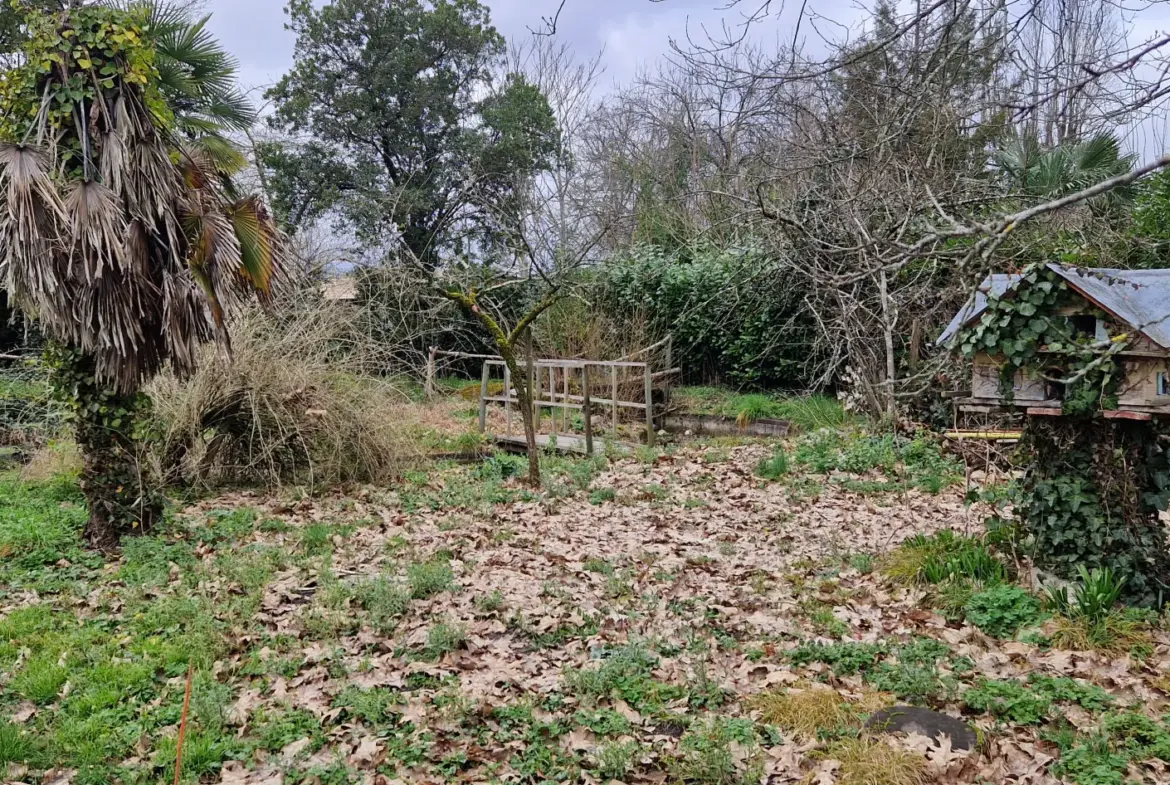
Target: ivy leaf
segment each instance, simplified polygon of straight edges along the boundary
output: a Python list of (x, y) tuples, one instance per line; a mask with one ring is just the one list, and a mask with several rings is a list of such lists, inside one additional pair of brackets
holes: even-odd
[(1036, 307), (1032, 302), (1024, 301), (1018, 304), (1017, 310), (1020, 314), (1027, 317), (1030, 317), (1035, 315), (1037, 311)]

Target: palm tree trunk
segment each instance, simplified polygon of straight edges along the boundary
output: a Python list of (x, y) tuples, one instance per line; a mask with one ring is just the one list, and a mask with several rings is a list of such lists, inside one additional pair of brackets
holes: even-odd
[(148, 413), (149, 400), (141, 393), (127, 394), (106, 389), (95, 380), (93, 359), (78, 350), (59, 349), (54, 351), (54, 388), (72, 410), (76, 439), (84, 461), (80, 484), (88, 503), (89, 517), (84, 534), (86, 540), (95, 547), (105, 549), (115, 548), (123, 535), (149, 532), (162, 516), (161, 496), (152, 488), (139, 458), (140, 445), (136, 438), (140, 423)]

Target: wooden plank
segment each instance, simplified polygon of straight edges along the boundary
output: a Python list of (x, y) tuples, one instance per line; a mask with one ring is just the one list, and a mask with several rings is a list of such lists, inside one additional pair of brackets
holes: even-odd
[(1141, 421), (1151, 421), (1153, 416), (1151, 413), (1126, 410), (1105, 410), (1102, 415), (1107, 419)]
[(618, 433), (618, 371), (616, 366), (611, 366), (611, 405), (612, 427), (615, 440)]
[[(537, 434), (537, 446), (545, 450), (554, 449), (558, 452), (568, 454), (585, 454), (586, 445), (583, 438), (564, 434), (557, 436), (555, 446), (552, 445), (550, 435)], [(523, 451), (527, 449), (526, 438), (520, 435), (494, 435), (493, 439), (495, 443), (505, 448)], [(620, 452), (630, 452), (636, 446), (615, 441), (610, 443)]]
[(1026, 414), (1030, 416), (1054, 416), (1058, 417), (1063, 415), (1063, 412), (1061, 408), (1044, 407), (1030, 407), (1026, 409)]

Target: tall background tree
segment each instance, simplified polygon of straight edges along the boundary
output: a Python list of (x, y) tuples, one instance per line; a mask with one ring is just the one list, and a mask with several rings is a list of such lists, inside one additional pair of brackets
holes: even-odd
[(85, 462), (81, 481), (91, 509), (86, 535), (97, 546), (115, 545), (122, 533), (149, 530), (160, 514), (159, 500), (136, 455), (145, 404), (140, 386), (168, 364), (179, 376), (193, 369), (199, 345), (216, 335), (227, 348), (226, 314), (246, 288), (267, 296), (281, 257), (281, 240), (260, 201), (235, 192), (230, 179), (244, 164), (243, 156), (218, 132), (250, 121), (232, 81), (233, 63), (206, 33), (204, 22), (163, 6), (140, 5), (123, 8), (98, 5), (29, 13), (19, 64), (4, 76), (0, 108), (0, 274), (11, 297), (55, 342), (50, 354), (56, 389), (69, 406)]
[(545, 168), (554, 149), (554, 120), (540, 91), (519, 72), (503, 70), (504, 40), (490, 24), (488, 9), (474, 0), (336, 0), (319, 8), (307, 0), (295, 0), (288, 6), (289, 27), (297, 36), (294, 68), (268, 93), (275, 106), (272, 126), (289, 136), (285, 142), (261, 145), (261, 161), (268, 169), (269, 187), (282, 219), (302, 225), (329, 214), (370, 244), (383, 246), (398, 241), (429, 270), (438, 267), (445, 254), (463, 255), (485, 238), (485, 230), (494, 220), (495, 208), (521, 195), (517, 189), (534, 173)]

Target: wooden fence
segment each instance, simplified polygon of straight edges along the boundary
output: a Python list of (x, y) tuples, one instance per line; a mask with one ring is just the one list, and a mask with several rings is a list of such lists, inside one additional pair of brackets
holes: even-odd
[[(570, 414), (581, 412), (584, 452), (594, 454), (594, 414), (608, 414), (613, 438), (617, 439), (622, 410), (634, 410), (645, 423), (647, 445), (654, 445), (657, 439), (655, 390), (662, 391), (661, 399), (665, 405), (672, 378), (682, 370), (671, 366), (672, 342), (669, 338), (613, 361), (566, 359), (522, 359), (519, 363), (528, 376), (536, 433), (541, 434), (544, 423), (548, 422), (559, 446), (571, 449), (577, 440), (572, 434)], [(487, 432), (488, 404), (502, 404), (505, 411), (505, 433), (493, 435), (499, 441), (519, 443), (523, 440), (523, 425), (521, 421), (519, 437), (514, 436), (514, 418), (520, 413), (511, 373), (504, 361), (497, 356), (448, 352), (432, 348), (429, 357), (426, 380), (426, 392), (433, 395), (437, 357), (483, 360), (479, 399), (479, 427), (482, 434)], [(502, 381), (502, 386), (498, 393), (493, 392), (493, 381)], [(547, 418), (543, 410), (552, 410)]]

